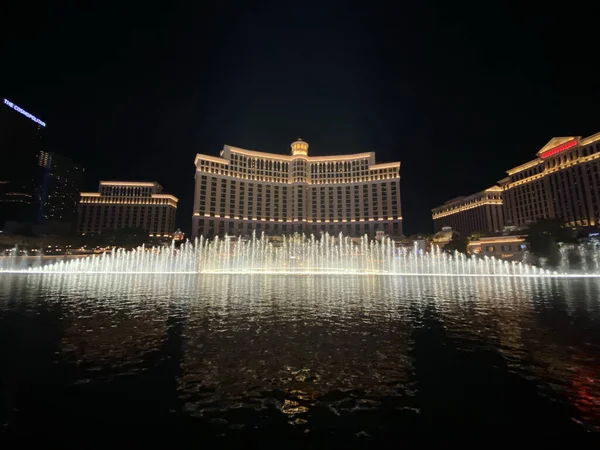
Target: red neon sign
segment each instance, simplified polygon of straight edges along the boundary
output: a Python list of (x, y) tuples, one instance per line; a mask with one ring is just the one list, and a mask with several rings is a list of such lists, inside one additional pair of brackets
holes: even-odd
[(540, 155), (543, 159), (547, 158), (561, 152), (577, 145), (577, 141), (573, 140), (568, 142), (567, 142), (545, 152)]

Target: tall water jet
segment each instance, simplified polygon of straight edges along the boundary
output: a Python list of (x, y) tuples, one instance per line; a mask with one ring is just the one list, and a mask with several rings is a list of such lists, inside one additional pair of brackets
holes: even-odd
[(117, 274), (121, 273), (160, 274), (326, 274), (383, 275), (444, 276), (556, 276), (555, 272), (516, 262), (509, 263), (493, 258), (443, 252), (437, 247), (427, 253), (413, 249), (397, 248), (391, 239), (369, 240), (365, 235), (361, 238), (351, 238), (343, 235), (333, 236), (324, 233), (320, 238), (299, 236), (286, 236), (276, 241), (264, 236), (252, 235), (250, 239), (228, 236), (211, 240), (199, 239), (176, 246), (147, 248), (143, 246), (130, 251), (116, 250), (106, 254), (30, 268), (0, 267), (0, 273), (94, 273)]

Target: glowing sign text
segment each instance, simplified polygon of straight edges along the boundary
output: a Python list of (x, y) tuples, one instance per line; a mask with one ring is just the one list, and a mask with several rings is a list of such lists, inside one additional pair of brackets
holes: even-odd
[(577, 142), (574, 140), (567, 142), (551, 149), (541, 154), (541, 158), (547, 158), (577, 145)]
[(47, 125), (42, 121), (26, 111), (6, 99), (4, 99), (4, 104), (8, 106), (18, 112), (27, 117), (38, 124), (44, 127)]

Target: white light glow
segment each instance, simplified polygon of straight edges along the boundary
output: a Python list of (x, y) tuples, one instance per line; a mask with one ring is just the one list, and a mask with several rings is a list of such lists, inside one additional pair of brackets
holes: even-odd
[(457, 253), (451, 254), (441, 252), (437, 247), (430, 253), (420, 252), (415, 249), (396, 248), (394, 242), (387, 238), (377, 241), (371, 241), (365, 236), (359, 239), (325, 234), (322, 238), (285, 237), (275, 242), (264, 236), (245, 239), (234, 237), (216, 238), (210, 242), (202, 238), (192, 243), (188, 242), (177, 248), (173, 245), (169, 247), (146, 248), (142, 247), (132, 251), (118, 250), (108, 253), (80, 258), (75, 258), (46, 265), (38, 258), (37, 263), (24, 266), (20, 259), (13, 256), (5, 257), (0, 260), (0, 273), (41, 274), (98, 274), (115, 275), (122, 274), (217, 275), (222, 274), (253, 275), (345, 275), (435, 277), (600, 277), (599, 257), (594, 259), (594, 265), (586, 267), (581, 274), (571, 273), (568, 268), (561, 269), (560, 273), (518, 262), (510, 262), (489, 257), (469, 256)]

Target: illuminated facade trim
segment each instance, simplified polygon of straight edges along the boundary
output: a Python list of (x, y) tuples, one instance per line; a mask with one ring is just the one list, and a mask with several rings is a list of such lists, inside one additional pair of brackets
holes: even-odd
[(110, 181), (101, 181), (100, 184), (102, 186), (112, 186), (145, 187), (154, 187), (158, 185), (156, 182), (132, 182)]
[(585, 138), (581, 138), (580, 141), (580, 145), (583, 146), (587, 146), (594, 143), (598, 141), (600, 141), (600, 132)]
[(455, 214), (459, 212), (465, 211), (482, 206), (491, 205), (502, 205), (502, 200), (480, 200), (470, 204), (457, 206), (446, 212), (441, 212), (433, 213), (433, 218), (434, 220), (438, 219)]
[[(343, 232), (350, 235), (366, 234), (375, 235), (375, 231), (383, 231), (391, 235), (402, 235), (402, 219), (400, 205), (400, 162), (376, 164), (374, 152), (345, 155), (312, 157), (308, 155), (309, 144), (300, 139), (291, 144), (291, 155), (281, 155), (248, 150), (226, 145), (220, 153), (220, 158), (199, 154), (195, 157), (196, 175), (196, 187), (193, 216), (193, 235), (249, 234), (253, 231), (281, 234), (294, 232), (317, 233), (324, 231), (331, 233)], [(265, 226), (253, 226), (263, 221)]]
[(568, 142), (553, 148), (553, 149), (545, 151), (539, 155), (541, 158), (545, 159), (552, 156), (564, 151), (577, 145), (577, 141), (573, 140), (573, 141)]
[(468, 253), (474, 254), (482, 256), (495, 257), (501, 259), (516, 261), (522, 261), (524, 254), (528, 250), (528, 245), (523, 235), (509, 235), (507, 236), (481, 237), (470, 241), (467, 246)]
[(543, 161), (539, 159), (537, 159), (516, 167), (507, 171), (509, 175), (523, 171), (536, 166), (543, 163)]

